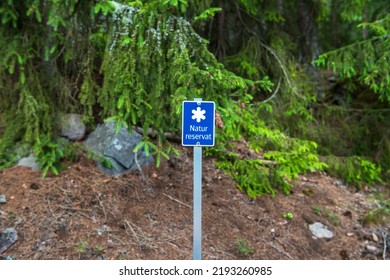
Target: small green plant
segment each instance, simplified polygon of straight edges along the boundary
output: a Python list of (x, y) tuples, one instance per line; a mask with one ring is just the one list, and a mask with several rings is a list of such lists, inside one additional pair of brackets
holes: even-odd
[(67, 142), (63, 144), (64, 152), (63, 158), (70, 161), (70, 162), (74, 162), (72, 163), (79, 161), (83, 148), (78, 144), (70, 142)]
[(328, 209), (325, 209), (324, 212), (324, 214), (326, 218), (329, 222), (335, 226), (340, 226), (340, 221), (336, 214), (332, 211)]
[(108, 169), (112, 169), (114, 166), (112, 162), (108, 159), (102, 156), (100, 156), (92, 152), (88, 151), (87, 154), (87, 158), (90, 159), (98, 161), (101, 166)]
[(147, 157), (151, 154), (153, 154), (156, 158), (156, 166), (158, 167), (160, 166), (162, 157), (166, 158), (164, 159), (170, 159), (169, 155), (172, 151), (176, 156), (180, 153), (170, 145), (165, 149), (163, 147), (162, 140), (160, 136), (159, 143), (160, 144), (156, 145), (149, 140), (148, 139), (140, 142), (133, 150), (134, 153), (138, 153), (142, 148), (145, 153)]
[(369, 211), (360, 221), (364, 224), (362, 225), (379, 224), (386, 224), (388, 221), (390, 217), (390, 199), (385, 199), (382, 194), (378, 194), (380, 195), (376, 197), (376, 201), (378, 205), (377, 207)]
[(340, 221), (336, 214), (332, 211), (328, 209), (323, 209), (321, 206), (317, 205), (313, 205), (312, 208), (313, 212), (317, 215), (325, 218), (332, 224), (335, 226), (339, 226), (340, 225)]
[(86, 250), (88, 246), (88, 241), (84, 240), (82, 240), (76, 245), (75, 249), (77, 253), (81, 254), (85, 253)]
[(15, 218), (15, 213), (11, 211), (7, 212), (7, 218), (10, 219), (10, 220)]
[(287, 213), (283, 213), (283, 218), (288, 219), (293, 219), (294, 215), (290, 212), (285, 212)]
[(322, 211), (322, 208), (318, 205), (313, 205), (312, 208), (313, 212), (318, 215), (321, 215)]
[(241, 256), (246, 258), (254, 253), (254, 249), (253, 246), (249, 245), (248, 241), (245, 239), (241, 239), (241, 238), (237, 240), (237, 251)]
[(100, 255), (104, 253), (104, 249), (99, 245), (96, 245), (93, 250), (93, 251), (96, 255)]
[(34, 147), (34, 151), (36, 156), (38, 160), (39, 166), (42, 171), (42, 178), (46, 177), (48, 171), (51, 171), (54, 175), (58, 175), (61, 167), (60, 163), (64, 155), (64, 150), (62, 146), (57, 143), (52, 139), (46, 136), (42, 136), (36, 140)]
[(112, 169), (114, 167), (112, 162), (108, 159), (102, 156), (103, 157), (100, 157), (99, 156), (98, 161), (102, 167), (109, 169)]

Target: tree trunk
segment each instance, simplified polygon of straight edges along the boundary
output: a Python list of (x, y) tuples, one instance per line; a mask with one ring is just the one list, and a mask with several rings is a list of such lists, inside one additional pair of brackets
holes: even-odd
[(218, 36), (217, 47), (216, 56), (220, 62), (226, 55), (225, 36), (225, 14), (223, 1), (218, 1), (218, 6), (223, 10), (217, 15), (218, 19)]
[(332, 40), (333, 48), (339, 48), (340, 46), (340, 39), (339, 20), (339, 11), (338, 0), (332, 0), (331, 9), (332, 9), (331, 13), (332, 13), (331, 17), (332, 23), (332, 32), (333, 30), (332, 36)]
[[(278, 0), (278, 10), (281, 16), (284, 17), (284, 0)], [(280, 26), (282, 29), (285, 25), (284, 21), (281, 21)]]
[(306, 0), (296, 0), (296, 3), (298, 15), (298, 24), (300, 31), (301, 35), (300, 42), (300, 57), (302, 63), (310, 63), (319, 56), (319, 52), (318, 37), (317, 35), (314, 17), (315, 7), (310, 7)]

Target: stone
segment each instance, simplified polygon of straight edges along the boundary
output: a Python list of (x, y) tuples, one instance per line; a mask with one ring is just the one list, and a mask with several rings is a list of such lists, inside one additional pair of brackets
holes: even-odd
[(372, 240), (375, 242), (379, 242), (379, 240), (378, 236), (374, 233), (372, 233)]
[(336, 186), (341, 187), (345, 187), (346, 186), (344, 182), (339, 180), (335, 182)]
[(0, 204), (5, 204), (6, 202), (6, 196), (4, 195), (0, 195)]
[(333, 238), (333, 232), (326, 227), (326, 226), (321, 223), (317, 222), (314, 223), (309, 225), (309, 228), (312, 234), (317, 238), (326, 238), (328, 239)]
[(86, 132), (86, 128), (82, 120), (82, 116), (79, 114), (66, 114), (61, 117), (61, 133), (60, 135), (65, 137), (72, 141), (78, 141), (82, 140), (85, 136)]
[(374, 254), (378, 251), (377, 247), (370, 245), (366, 245), (366, 249), (368, 253)]
[(130, 134), (126, 127), (122, 126), (116, 134), (115, 122), (111, 121), (98, 126), (88, 137), (88, 138), (85, 142), (86, 149), (99, 157), (111, 161), (113, 168), (109, 168), (103, 167), (101, 163), (98, 163), (99, 168), (106, 173), (112, 175), (117, 175), (127, 170), (131, 170), (138, 169), (138, 165), (141, 168), (150, 164), (154, 161), (152, 155), (146, 156), (145, 151), (139, 151), (136, 155), (133, 151), (136, 146), (142, 141), (142, 136), (135, 131), (131, 131)]
[(18, 160), (17, 164), (15, 165), (19, 166), (23, 166), (31, 168), (33, 170), (39, 170), (39, 166), (38, 162), (36, 158), (33, 154), (31, 154), (27, 157), (24, 157)]
[(309, 182), (303, 182), (301, 185), (302, 187), (315, 188), (318, 186), (317, 183)]
[(16, 230), (13, 228), (6, 228), (4, 231), (0, 232), (0, 254), (7, 250), (10, 247), (15, 243), (18, 238)]

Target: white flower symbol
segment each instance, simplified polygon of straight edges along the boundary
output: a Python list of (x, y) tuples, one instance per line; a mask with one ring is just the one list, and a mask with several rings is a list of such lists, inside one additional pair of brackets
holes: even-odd
[(205, 120), (207, 118), (203, 115), (207, 112), (205, 110), (201, 110), (200, 106), (199, 108), (198, 106), (196, 110), (192, 110), (193, 115), (192, 118), (193, 119), (197, 119), (195, 120), (199, 123), (201, 120)]

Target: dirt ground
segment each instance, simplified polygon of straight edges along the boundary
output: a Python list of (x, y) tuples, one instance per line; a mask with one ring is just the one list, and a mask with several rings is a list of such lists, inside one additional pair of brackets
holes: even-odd
[[(177, 147), (182, 153), (179, 157), (163, 162), (160, 168), (150, 167), (141, 173), (137, 171), (115, 177), (106, 175), (99, 171), (92, 160), (82, 157), (79, 162), (67, 165), (65, 170), (57, 177), (51, 176), (41, 180), (41, 173), (25, 167), (13, 167), (0, 172), (0, 195), (5, 195), (8, 201), (0, 206), (0, 231), (10, 227), (15, 228), (18, 235), (18, 241), (1, 255), (15, 259), (155, 259), (192, 259), (192, 148)], [(330, 177), (323, 173), (307, 174), (294, 183), (293, 193), (288, 196), (281, 194), (273, 198), (268, 196), (251, 199), (236, 187), (234, 182), (214, 166), (213, 158), (203, 158), (203, 259), (211, 260), (220, 259), (378, 259), (389, 258), (390, 252), (383, 241), (383, 233), (390, 233), (390, 224), (362, 226), (362, 219), (375, 204), (372, 189), (358, 191), (343, 185), (339, 179)], [(314, 222), (321, 222), (335, 233), (332, 239), (314, 239), (308, 225)]]

